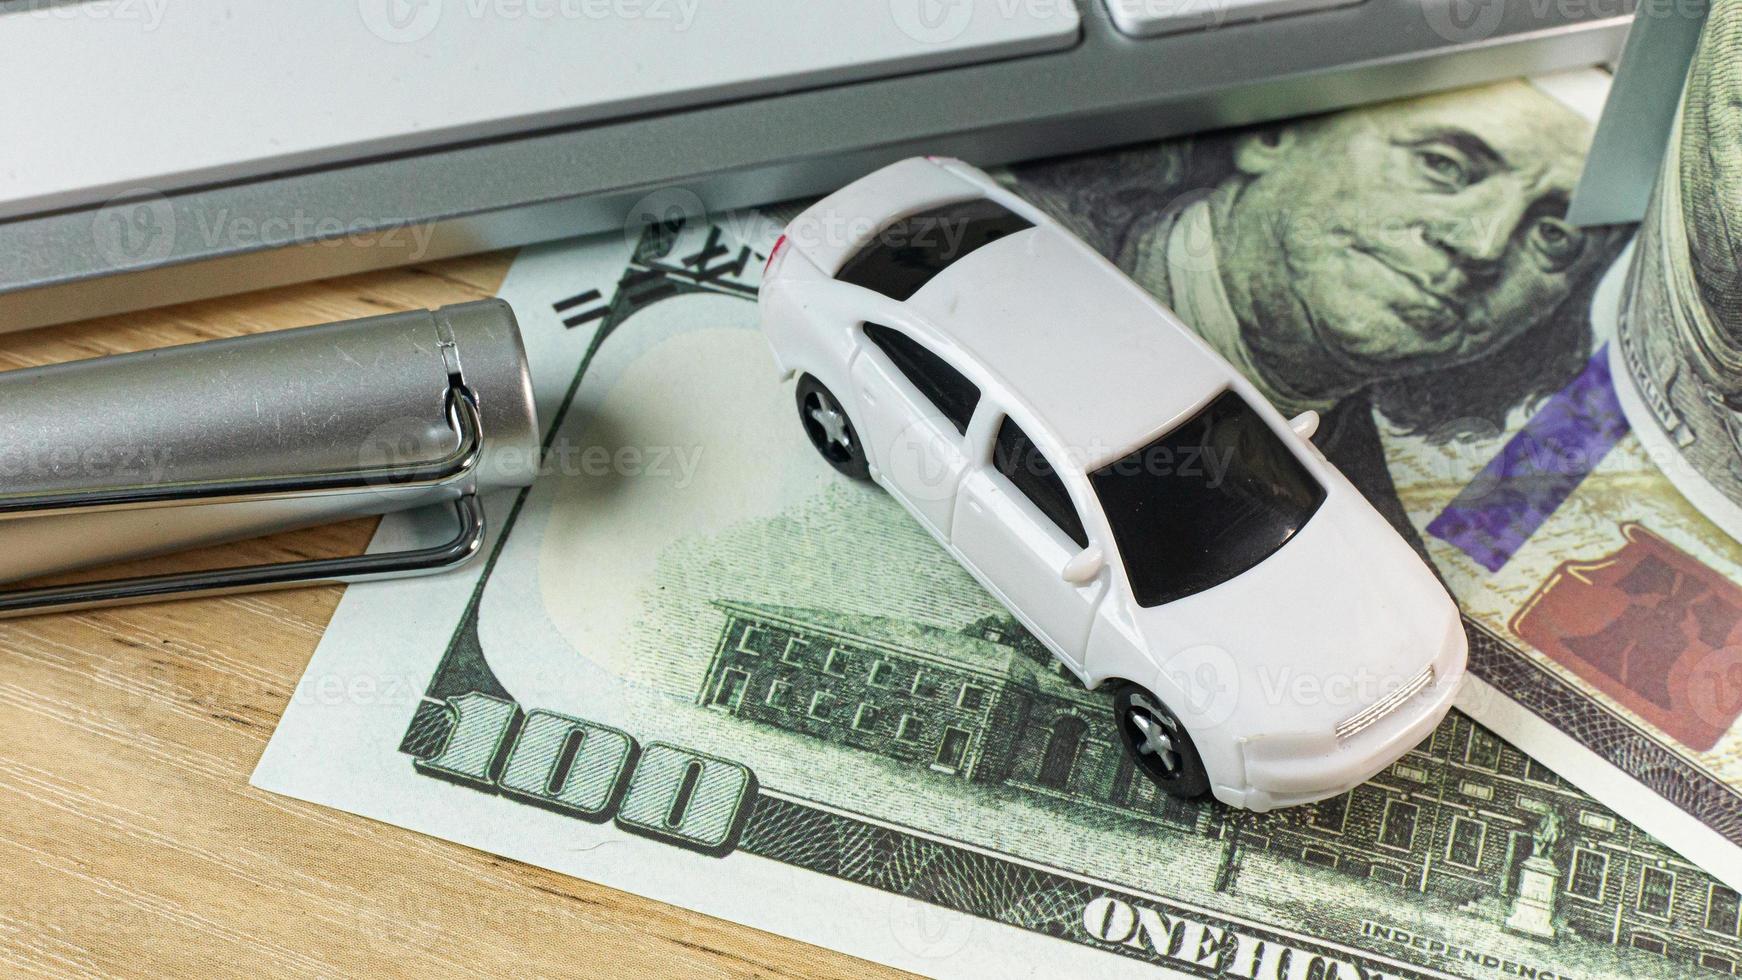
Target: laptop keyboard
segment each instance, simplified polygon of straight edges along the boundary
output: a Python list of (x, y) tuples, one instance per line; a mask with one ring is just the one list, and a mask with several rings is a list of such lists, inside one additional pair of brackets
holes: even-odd
[(1344, 105), (1604, 62), (1619, 56), (1633, 5), (1484, 2), (1482, 23), (1465, 24), (1443, 0), (183, 0), (0, 0), (0, 83), (17, 95), (0, 105), (0, 331), (23, 328), (364, 269), (610, 230), (653, 217), (652, 205), (730, 209), (823, 194), (902, 156), (942, 153), (992, 165), (1331, 110)]
[[(8, 91), (33, 94), (8, 101), (0, 150), (0, 217), (101, 203), (118, 192), (167, 190), (525, 131), (598, 122), (719, 102), (1066, 49), (1080, 37), (1079, 12), (1070, 0), (976, 3), (935, 0), (311, 0), (229, 0), (225, 3), (125, 4), (103, 18), (80, 16), (80, 7), (0, 8), (0, 78)], [(101, 70), (67, 71), (69, 65), (100, 66)]]

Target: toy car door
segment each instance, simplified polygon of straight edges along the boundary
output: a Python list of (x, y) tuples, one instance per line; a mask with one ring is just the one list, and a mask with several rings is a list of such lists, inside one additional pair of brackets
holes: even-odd
[(1104, 570), (1082, 585), (1065, 581), (1065, 566), (1088, 546), (1087, 533), (1063, 482), (1047, 458), (1012, 419), (1002, 416), (987, 421), (996, 426), (990, 458), (971, 467), (962, 482), (951, 541), (964, 559), (1029, 626), (1080, 671), (1095, 611), (1108, 590), (1108, 573)]
[(979, 388), (946, 361), (899, 329), (865, 322), (861, 349), (850, 370), (863, 417), (856, 424), (885, 485), (940, 537), (948, 541), (955, 508), (955, 498), (967, 461), (963, 444), (967, 426), (980, 397)]

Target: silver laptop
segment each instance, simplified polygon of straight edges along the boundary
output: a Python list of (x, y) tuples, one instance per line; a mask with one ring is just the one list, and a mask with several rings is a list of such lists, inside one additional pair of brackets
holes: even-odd
[(734, 208), (817, 194), (903, 155), (938, 152), (989, 165), (1329, 109), (1503, 77), (1609, 61), (1619, 52), (1633, 4), (1531, 0), (296, 0), (0, 0), (0, 82), (8, 93), (0, 122), (0, 327), (12, 329), (665, 219), (672, 213)]

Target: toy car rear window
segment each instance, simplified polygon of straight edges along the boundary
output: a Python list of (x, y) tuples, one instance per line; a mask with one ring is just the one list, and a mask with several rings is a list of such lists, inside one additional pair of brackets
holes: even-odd
[(1325, 499), (1325, 489), (1277, 434), (1238, 394), (1228, 390), (1183, 424), (1156, 441), (1091, 473), (1090, 481), (1105, 511), (1139, 606), (1151, 607), (1184, 598), (1229, 580), (1254, 567), (1283, 546), (1307, 523)]
[(882, 228), (869, 244), (849, 258), (837, 274), (838, 280), (867, 288), (898, 301), (906, 301), (945, 269), (969, 254), (998, 239), (1032, 227), (1032, 223), (992, 200), (979, 197), (899, 219)]

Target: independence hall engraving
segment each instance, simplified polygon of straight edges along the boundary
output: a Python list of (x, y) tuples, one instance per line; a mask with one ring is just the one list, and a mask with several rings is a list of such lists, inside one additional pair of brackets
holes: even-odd
[(1224, 881), (1234, 882), (1244, 854), (1262, 852), (1442, 899), (1447, 906), (1529, 937), (1551, 940), (1565, 930), (1591, 941), (1633, 947), (1718, 976), (1742, 972), (1742, 904), (1736, 894), (1461, 714), (1451, 714), (1430, 738), (1377, 777), (1346, 796), (1262, 815), (1173, 800), (1136, 772), (1116, 738), (1108, 697), (1087, 691), (1013, 620), (993, 616), (956, 632), (890, 618), (721, 601), (725, 624), (697, 701), (743, 718), (899, 760), (934, 778), (1004, 786), (1096, 811), (1225, 841)]

